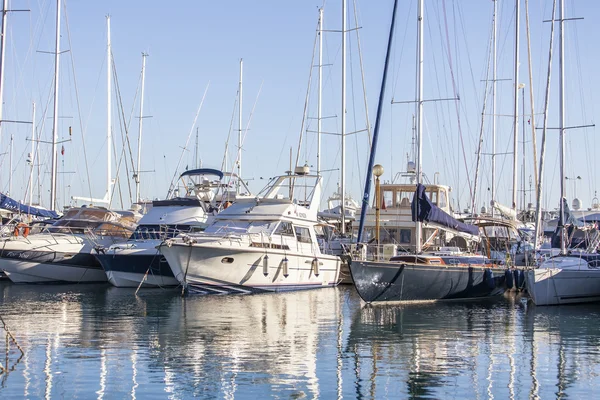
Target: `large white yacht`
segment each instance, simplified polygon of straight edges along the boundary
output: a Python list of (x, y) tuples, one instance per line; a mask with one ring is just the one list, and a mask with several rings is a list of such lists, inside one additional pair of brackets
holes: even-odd
[(296, 173), (273, 178), (267, 186), (256, 198), (240, 199), (214, 217), (215, 221), (200, 234), (189, 234), (166, 240), (159, 248), (171, 267), (174, 275), (183, 286), (190, 291), (202, 293), (245, 293), (304, 289), (334, 286), (338, 284), (341, 261), (339, 257), (322, 253), (315, 232), (321, 187), (321, 177), (308, 174), (308, 166), (296, 168)]
[(163, 240), (174, 237), (181, 233), (190, 233), (202, 231), (219, 211), (228, 206), (238, 198), (249, 197), (250, 192), (246, 185), (232, 173), (225, 173), (214, 169), (203, 168), (186, 171), (181, 175), (182, 187), (178, 192), (184, 191), (184, 195), (165, 200), (153, 201), (150, 210), (142, 217), (136, 230), (129, 241), (113, 244), (107, 248), (100, 246), (96, 248), (97, 252), (96, 257), (102, 265), (110, 283), (118, 287), (129, 287), (148, 286), (159, 287), (179, 285), (165, 259), (158, 251), (157, 247)]
[(90, 282), (102, 282), (107, 280), (106, 274), (91, 252), (96, 244), (108, 246), (116, 241), (131, 236), (141, 215), (133, 211), (113, 211), (100, 207), (84, 207), (70, 208), (59, 220), (39, 234), (13, 237), (0, 242), (0, 267), (14, 283)]

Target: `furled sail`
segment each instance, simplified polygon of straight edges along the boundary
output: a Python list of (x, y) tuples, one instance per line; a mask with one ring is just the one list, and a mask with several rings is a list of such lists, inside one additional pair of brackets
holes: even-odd
[(434, 223), (454, 230), (460, 232), (469, 234), (474, 236), (478, 236), (479, 230), (477, 226), (466, 224), (455, 219), (430, 201), (426, 194), (426, 189), (424, 185), (418, 183), (411, 206), (412, 212), (412, 221), (429, 222)]
[(0, 194), (0, 208), (8, 210), (16, 213), (25, 214), (45, 218), (58, 218), (58, 214), (54, 211), (44, 209), (23, 204), (1, 193)]

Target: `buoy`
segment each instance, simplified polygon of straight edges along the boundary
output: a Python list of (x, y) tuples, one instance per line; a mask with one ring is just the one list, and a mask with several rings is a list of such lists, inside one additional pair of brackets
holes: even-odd
[(523, 289), (525, 286), (525, 275), (524, 270), (520, 269), (519, 272), (520, 284), (519, 289)]
[(283, 261), (282, 259), (282, 264), (283, 276), (287, 278), (289, 276), (288, 269), (288, 261), (287, 257), (284, 257)]
[(263, 272), (264, 276), (267, 276), (268, 274), (268, 262), (269, 258), (267, 254), (266, 253), (262, 260), (263, 268)]
[(494, 289), (496, 285), (495, 286), (495, 282), (492, 271), (490, 268), (484, 270), (484, 281), (486, 284), (490, 289)]
[(524, 274), (522, 270), (516, 269), (514, 271), (513, 269), (514, 281), (514, 285), (516, 289), (520, 289), (522, 287), (524, 279)]
[(312, 261), (311, 263), (313, 271), (315, 276), (319, 276), (320, 273), (319, 262), (318, 258), (315, 257)]
[(508, 268), (505, 272), (505, 282), (506, 286), (508, 289), (512, 289), (514, 285), (514, 279), (512, 271), (509, 269)]

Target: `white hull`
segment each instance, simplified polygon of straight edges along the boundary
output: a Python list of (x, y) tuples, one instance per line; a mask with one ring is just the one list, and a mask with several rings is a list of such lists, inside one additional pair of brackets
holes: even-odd
[(52, 283), (61, 282), (78, 283), (101, 282), (107, 282), (107, 276), (101, 268), (95, 269), (73, 265), (60, 265), (53, 263), (45, 263), (31, 262), (24, 260), (8, 260), (4, 259), (2, 261), (2, 269), (12, 282), (17, 283)]
[[(177, 280), (191, 290), (207, 293), (248, 293), (268, 291), (284, 291), (334, 286), (338, 284), (341, 261), (338, 257), (319, 255), (320, 271), (317, 277), (313, 271), (312, 262), (315, 257), (311, 255), (273, 249), (251, 248), (242, 248), (238, 245), (229, 245), (222, 242), (210, 242), (205, 244), (161, 246), (160, 251), (166, 258)], [(288, 258), (288, 277), (284, 276), (283, 265), (283, 258)], [(268, 274), (264, 275), (263, 260), (266, 253), (268, 257)]]
[(586, 262), (576, 257), (557, 257), (552, 259), (555, 267), (541, 268), (526, 271), (526, 283), (529, 294), (533, 302), (538, 306), (583, 303), (600, 301), (600, 269), (589, 268)]
[[(106, 282), (107, 278), (102, 268), (91, 253), (92, 245), (81, 237), (73, 235), (49, 234), (37, 234), (25, 239), (21, 238), (4, 241), (0, 247), (0, 270), (4, 271), (11, 281), (18, 283), (42, 283), (65, 282), (75, 283), (86, 282)], [(106, 242), (111, 239), (100, 239)]]
[[(156, 276), (149, 273), (148, 275), (142, 274), (118, 271), (108, 271), (106, 274), (109, 282), (116, 287), (132, 287), (137, 288), (143, 280), (142, 287), (164, 287), (169, 286), (171, 287), (179, 285), (179, 281), (172, 277)], [(144, 277), (146, 277), (144, 281)]]

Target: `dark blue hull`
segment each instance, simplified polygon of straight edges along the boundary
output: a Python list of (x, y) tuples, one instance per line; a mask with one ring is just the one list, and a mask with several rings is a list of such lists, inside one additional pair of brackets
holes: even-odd
[(350, 265), (351, 274), (356, 288), (362, 299), (367, 302), (394, 301), (415, 301), (438, 300), (465, 299), (477, 298), (501, 295), (505, 290), (505, 270), (488, 266), (460, 266), (434, 265), (414, 263), (354, 261)]
[(177, 286), (178, 284), (169, 265), (164, 257), (160, 253), (150, 254), (109, 254), (96, 254), (96, 257), (102, 266), (108, 278), (109, 282), (118, 287), (138, 287), (143, 280), (145, 286)]

